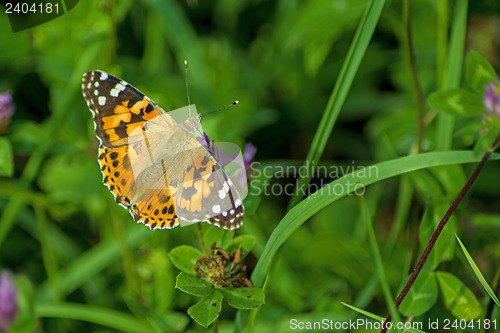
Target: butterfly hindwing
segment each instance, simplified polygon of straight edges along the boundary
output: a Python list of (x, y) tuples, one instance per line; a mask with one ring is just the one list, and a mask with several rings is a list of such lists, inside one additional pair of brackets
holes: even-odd
[(175, 210), (174, 201), (167, 188), (164, 190), (145, 191), (137, 186), (130, 164), (129, 156), (126, 145), (122, 147), (110, 148), (100, 147), (98, 159), (104, 179), (103, 181), (112, 193), (117, 203), (128, 210), (134, 218), (136, 222), (143, 223), (152, 229), (163, 228), (170, 229), (178, 226), (179, 222)]
[(223, 169), (205, 147), (200, 145), (186, 152), (184, 171), (184, 177), (179, 183), (176, 196), (176, 208), (178, 215), (187, 221), (197, 221), (204, 220), (219, 227), (226, 229), (236, 229), (240, 227), (243, 221), (243, 207), (237, 191)]

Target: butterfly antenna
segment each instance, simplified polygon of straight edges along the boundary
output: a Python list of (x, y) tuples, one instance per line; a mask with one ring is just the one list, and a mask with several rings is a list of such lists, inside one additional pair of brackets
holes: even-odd
[(188, 85), (187, 65), (187, 60), (184, 61), (185, 69), (185, 81), (187, 97), (188, 104), (189, 116), (191, 117), (190, 100)]
[(237, 100), (235, 101), (229, 105), (226, 106), (220, 109), (206, 113), (200, 116), (203, 117), (204, 117), (211, 114), (224, 110), (235, 105), (239, 104), (239, 101)]

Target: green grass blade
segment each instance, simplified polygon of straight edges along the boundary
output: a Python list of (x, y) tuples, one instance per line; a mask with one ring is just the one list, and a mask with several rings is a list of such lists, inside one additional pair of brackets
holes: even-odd
[[(455, 151), (451, 152), (435, 152), (409, 156), (384, 162), (362, 169), (338, 179), (322, 188), (304, 200), (291, 210), (285, 216), (278, 225), (271, 235), (252, 275), (252, 280), (255, 287), (261, 287), (269, 268), (272, 259), (278, 248), (311, 216), (328, 205), (348, 194), (346, 190), (349, 186), (359, 185), (366, 186), (381, 180), (418, 170), (436, 166), (459, 164), (475, 162), (479, 160), (473, 152), (465, 151)], [(377, 175), (366, 175), (370, 171), (366, 169), (376, 170)], [(500, 155), (495, 153), (492, 158), (498, 159)], [(338, 191), (339, 187), (343, 191)]]
[[(460, 80), (462, 72), (464, 56), (464, 48), (466, 36), (467, 14), (468, 0), (458, 0), (455, 4), (455, 10), (453, 18), (450, 44), (448, 60), (448, 67), (446, 73), (443, 89), (449, 89), (458, 88), (460, 85)], [(436, 150), (450, 150), (452, 141), (455, 117), (451, 115), (443, 113), (439, 113), (437, 120), (437, 126), (438, 126), (436, 142)]]
[[(436, 40), (437, 58), (436, 62), (437, 64), (437, 68), (447, 68), (447, 63), (448, 61), (446, 52), (447, 48), (448, 24), (449, 17), (448, 12), (449, 7), (448, 0), (441, 0), (436, 3), (437, 9), (437, 23)], [(438, 85), (438, 89), (443, 89), (445, 82), (446, 71), (438, 70), (440, 71), (436, 71), (436, 80)]]
[[(340, 178), (327, 185), (304, 200), (290, 210), (279, 223), (269, 238), (253, 272), (251, 278), (255, 287), (262, 287), (270, 268), (274, 256), (279, 248), (306, 220), (325, 207), (348, 194), (347, 187), (355, 185), (366, 186), (379, 181), (410, 172), (431, 167), (477, 162), (479, 158), (471, 151), (452, 151), (448, 152), (434, 152), (408, 156), (380, 163), (357, 171)], [(235, 331), (241, 331), (244, 322), (248, 314), (248, 310), (239, 310), (235, 326)], [(376, 175), (366, 175), (370, 168), (376, 171)], [(491, 159), (500, 159), (500, 154), (492, 154)]]
[(385, 318), (378, 316), (372, 313), (361, 309), (343, 302), (339, 302), (343, 305), (363, 315), (376, 321), (384, 321), (385, 319)]
[(366, 201), (362, 195), (361, 197), (361, 201), (362, 219), (364, 220), (366, 229), (367, 229), (368, 238), (375, 262), (375, 265), (379, 279), (383, 292), (387, 306), (389, 310), (392, 314), (394, 322), (399, 322), (400, 318), (399, 314), (394, 304), (395, 300), (392, 295), (390, 291), (389, 285), (387, 280), (379, 247), (376, 238), (375, 232), (373, 228), (372, 220), (370, 214)]
[[(378, 322), (382, 322), (386, 319), (356, 307), (343, 302), (339, 302), (343, 305), (367, 317), (373, 319)], [(427, 333), (424, 331), (408, 327), (405, 327), (405, 332), (423, 333)], [(414, 322), (415, 325), (419, 325), (419, 322)], [(411, 324), (413, 323), (408, 323)]]
[(112, 328), (120, 331), (134, 333), (141, 333), (156, 332), (152, 327), (135, 319), (135, 318), (128, 314), (102, 307), (92, 306), (74, 303), (61, 303), (57, 304), (35, 304), (35, 313), (37, 317), (49, 317), (70, 319), (90, 322)]
[(300, 177), (298, 185), (290, 202), (289, 209), (299, 202), (301, 198), (299, 189), (310, 182), (313, 167), (317, 165), (338, 116), (343, 105), (357, 71), (359, 67), (372, 36), (385, 2), (385, 0), (373, 0), (368, 5), (362, 19), (359, 24), (355, 35), (336, 82), (326, 107), (305, 161), (305, 165), (308, 171), (305, 177)]
[(499, 308), (500, 306), (500, 302), (499, 300), (492, 289), (489, 285), (484, 277), (467, 250), (457, 235), (455, 235), (460, 246), (466, 258), (474, 273), (485, 290), (488, 294), (494, 301), (497, 305)]

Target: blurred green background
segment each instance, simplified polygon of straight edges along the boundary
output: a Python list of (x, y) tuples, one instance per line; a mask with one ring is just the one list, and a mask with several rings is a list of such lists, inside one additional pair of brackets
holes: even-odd
[[(61, 17), (31, 29), (12, 34), (7, 15), (0, 12), (0, 92), (11, 90), (16, 109), (4, 136), (12, 144), (14, 173), (0, 178), (0, 269), (7, 269), (24, 278), (25, 307), (35, 309), (22, 315), (32, 319), (40, 314), (39, 305), (67, 301), (112, 309), (141, 318), (161, 318), (164, 331), (206, 331), (187, 317), (186, 310), (197, 299), (174, 289), (176, 273), (166, 254), (177, 245), (186, 244), (199, 247), (196, 227), (151, 232), (133, 221), (129, 214), (115, 203), (110, 192), (104, 187), (96, 158), (98, 142), (94, 134), (92, 118), (81, 93), (81, 76), (89, 70), (100, 69), (126, 80), (169, 111), (187, 105), (183, 62), (187, 59), (190, 97), (200, 113), (207, 113), (239, 100), (239, 105), (203, 119), (203, 127), (212, 140), (254, 144), (258, 151), (254, 159), (262, 164), (258, 167), (302, 165), (368, 1), (214, 0), (81, 1)], [(360, 316), (339, 302), (349, 303), (384, 317), (387, 312), (361, 216), (359, 197), (345, 197), (313, 216), (284, 245), (274, 259), (266, 290), (266, 304), (259, 310), (255, 325), (256, 332), (289, 332), (289, 319), (346, 321)], [(401, 1), (388, 1), (320, 161), (323, 165), (364, 166), (409, 154), (416, 140), (417, 122), (416, 105), (406, 53)], [(378, 242), (394, 250), (383, 251), (387, 280), (394, 296), (419, 256), (419, 226), (424, 210), (439, 219), (475, 166), (468, 165), (431, 172), (420, 171), (404, 183), (415, 191), (402, 217), (395, 207), (402, 178), (391, 179), (367, 187), (365, 198), (371, 210)], [(485, 168), (449, 229), (458, 233), (488, 281), (492, 281), (500, 259), (500, 201), (498, 182), (500, 166), (492, 161)], [(444, 69), (437, 56), (441, 36), (436, 31), (448, 31), (456, 1), (421, 1), (412, 2), (411, 12), (417, 63), (424, 98), (440, 87)], [(476, 49), (498, 69), (500, 65), (500, 4), (494, 0), (480, 0), (468, 4), (466, 50)], [(271, 232), (285, 214), (290, 195), (249, 195), (244, 226), (236, 233), (256, 235), (257, 243), (246, 264), (251, 272)], [(456, 247), (450, 248), (439, 268), (457, 275), (485, 307), (488, 300)], [(93, 323), (45, 315), (37, 322), (37, 332), (114, 332), (111, 328)], [(480, 119), (457, 120), (453, 140), (453, 150), (471, 150), (480, 133)], [(424, 151), (436, 149), (436, 123), (433, 112), (427, 108)], [(417, 320), (453, 318), (443, 303), (439, 301)], [(236, 311), (225, 305), (219, 323), (220, 331), (231, 331)], [(143, 298), (134, 298), (125, 277), (128, 268)], [(270, 184), (295, 184), (297, 174), (273, 178)], [(395, 237), (393, 223), (399, 217), (405, 224)], [(313, 183), (321, 186), (334, 179), (315, 176)], [(212, 238), (222, 237), (225, 231), (215, 230)], [(203, 224), (204, 231), (213, 227)]]

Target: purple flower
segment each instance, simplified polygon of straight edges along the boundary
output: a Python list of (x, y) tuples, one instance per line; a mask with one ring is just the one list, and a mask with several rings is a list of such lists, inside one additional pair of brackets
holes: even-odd
[(488, 85), (486, 89), (486, 92), (484, 96), (484, 105), (487, 110), (488, 111), (494, 114), (498, 117), (500, 117), (500, 82), (496, 81), (498, 82), (493, 82)]
[(12, 279), (12, 275), (6, 271), (2, 271), (0, 274), (0, 332), (5, 332), (13, 321), (17, 313), (18, 308), (16, 298), (16, 291)]
[(6, 132), (8, 123), (9, 123), (10, 119), (13, 114), (15, 108), (13, 103), (12, 105), (12, 98), (11, 94), (8, 90), (7, 92), (1, 93), (0, 94), (0, 134), (2, 134)]
[[(211, 141), (207, 134), (205, 132), (202, 137), (197, 137), (197, 139), (209, 152), (220, 165), (224, 166), (228, 163), (235, 160), (238, 156), (238, 154), (229, 155), (225, 154), (218, 148), (213, 140)], [(256, 152), (256, 148), (251, 144), (245, 144), (245, 152), (243, 156), (243, 162), (244, 170), (239, 174), (233, 174), (231, 178), (232, 178), (234, 182), (236, 178), (238, 183), (242, 183), (239, 185), (246, 187), (246, 181), (251, 178), (252, 174), (252, 170), (250, 169), (250, 165)]]
[(228, 162), (227, 157), (223, 155), (221, 155), (215, 144), (213, 140), (211, 141), (207, 134), (203, 132), (203, 138), (201, 137), (197, 137), (197, 139), (209, 152), (216, 160), (219, 164), (223, 165)]
[(210, 139), (206, 133), (203, 133), (203, 138), (201, 137), (197, 137), (197, 140), (208, 150), (210, 150)]
[(233, 158), (231, 159), (220, 151), (217, 147), (214, 141), (210, 139), (206, 133), (204, 133), (204, 137), (203, 138), (199, 137), (197, 137), (197, 139), (209, 152), (220, 165), (223, 166), (236, 157), (237, 156), (230, 156)]
[(247, 175), (248, 173), (249, 167), (251, 163), (256, 152), (256, 147), (255, 147), (251, 144), (249, 143), (245, 145), (245, 152), (243, 158), (245, 168), (247, 171)]

